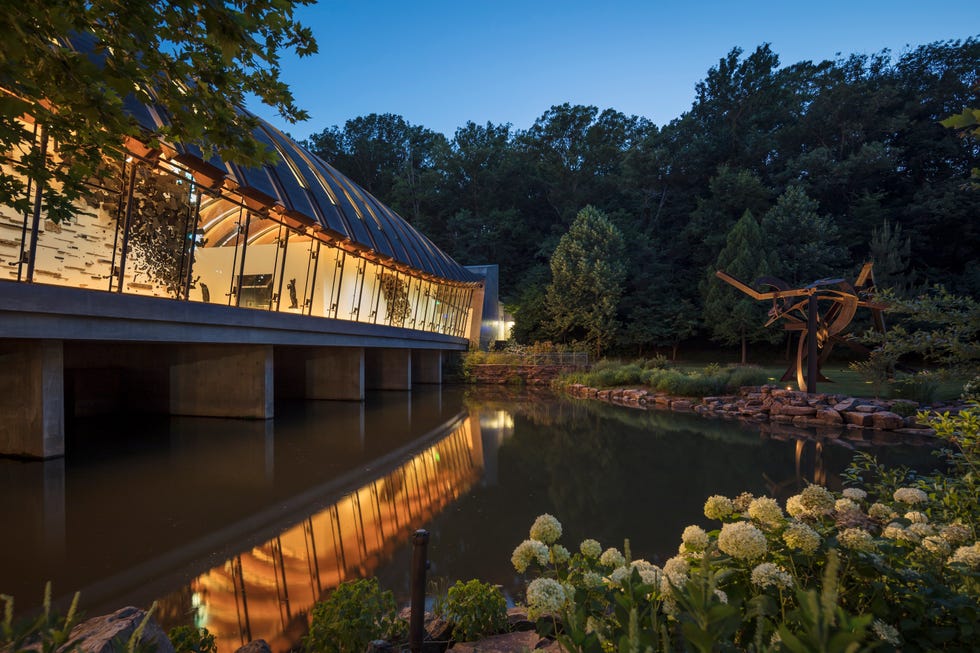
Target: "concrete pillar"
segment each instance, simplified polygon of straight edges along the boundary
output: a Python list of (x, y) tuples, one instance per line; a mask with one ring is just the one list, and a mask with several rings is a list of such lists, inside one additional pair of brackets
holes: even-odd
[(46, 459), (65, 455), (64, 408), (63, 345), (61, 340), (23, 340), (0, 342), (0, 450), (0, 454)]
[(310, 350), (305, 362), (305, 398), (314, 399), (363, 401), (364, 397), (365, 383), (365, 355), (364, 348), (319, 347)]
[(442, 384), (442, 354), (441, 350), (413, 350), (411, 355), (412, 367), (412, 382), (418, 384)]
[(271, 345), (194, 344), (180, 346), (170, 367), (170, 413), (176, 415), (269, 419), (274, 416), (273, 349)]
[(367, 348), (365, 352), (365, 388), (375, 390), (411, 390), (412, 380), (411, 349)]

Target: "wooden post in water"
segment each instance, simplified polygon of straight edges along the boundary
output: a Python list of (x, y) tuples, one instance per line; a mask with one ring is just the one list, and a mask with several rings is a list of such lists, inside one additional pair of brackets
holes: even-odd
[(425, 594), (426, 572), (428, 567), (427, 548), (429, 537), (429, 532), (423, 529), (418, 529), (413, 536), (413, 554), (411, 578), (411, 594), (409, 632), (409, 648), (412, 653), (420, 653), (422, 649), (425, 603)]

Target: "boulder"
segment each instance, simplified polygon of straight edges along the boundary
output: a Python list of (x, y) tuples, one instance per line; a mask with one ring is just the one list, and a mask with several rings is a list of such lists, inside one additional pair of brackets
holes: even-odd
[(256, 639), (238, 648), (235, 653), (272, 653), (270, 645), (263, 639)]
[(814, 418), (817, 422), (830, 425), (839, 425), (843, 423), (843, 419), (840, 413), (832, 408), (826, 407), (816, 411)]
[(678, 399), (671, 402), (670, 406), (672, 410), (678, 411), (682, 411), (691, 410), (693, 403), (691, 400)]
[(847, 424), (856, 426), (862, 428), (868, 428), (872, 426), (873, 420), (872, 414), (868, 413), (852, 411), (848, 411), (841, 414)]
[(888, 411), (878, 411), (872, 414), (872, 425), (875, 430), (891, 430), (903, 428), (905, 426), (903, 417), (895, 413)]
[(794, 404), (795, 405), (784, 406), (780, 409), (779, 414), (793, 416), (793, 417), (802, 416), (810, 417), (816, 415), (817, 409), (808, 405), (799, 406)]
[(862, 404), (853, 406), (853, 410), (863, 413), (872, 413), (876, 412), (880, 410), (879, 406), (872, 404)]
[[(77, 644), (77, 650), (86, 653), (117, 653), (117, 646), (113, 643), (120, 640), (124, 646), (146, 616), (146, 611), (131, 606), (122, 608), (111, 614), (93, 618), (79, 624), (73, 628), (69, 636), (67, 647)], [(174, 649), (167, 635), (152, 616), (144, 628), (141, 641), (155, 648), (155, 653), (174, 653)]]

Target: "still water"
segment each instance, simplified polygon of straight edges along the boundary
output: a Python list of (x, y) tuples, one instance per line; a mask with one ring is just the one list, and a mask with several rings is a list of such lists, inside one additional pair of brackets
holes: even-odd
[(78, 589), (86, 615), (103, 614), (128, 604), (146, 607), (156, 600), (164, 627), (185, 623), (209, 627), (224, 653), (260, 636), (284, 651), (301, 635), (306, 613), (316, 598), (345, 580), (374, 574), (407, 605), (412, 532), (421, 527), (431, 531), (429, 580), (435, 589), (472, 577), (499, 584), (511, 600), (521, 599), (522, 581), (509, 565), (510, 554), (539, 513), (552, 513), (564, 524), (563, 543), (573, 551), (586, 536), (620, 548), (628, 536), (635, 556), (661, 562), (675, 552), (682, 529), (693, 522), (709, 526), (700, 511), (706, 496), (749, 491), (785, 499), (810, 481), (840, 487), (839, 476), (857, 449), (873, 450), (887, 464), (928, 465), (927, 450), (856, 439), (820, 439), (798, 431), (558, 398), (546, 392), (448, 388), (441, 390), (370, 393), (365, 403), (303, 402), (277, 406), (277, 419), (266, 422), (199, 418), (133, 417), (72, 423), (66, 459), (38, 464), (0, 459), (0, 493), (4, 532), (0, 538), (0, 592), (16, 596), (19, 613), (38, 606), (44, 582), (50, 580), (62, 605)]

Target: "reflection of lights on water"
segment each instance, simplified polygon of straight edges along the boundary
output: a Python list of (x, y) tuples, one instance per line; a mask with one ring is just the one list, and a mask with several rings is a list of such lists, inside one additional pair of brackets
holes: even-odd
[(433, 454), (434, 461), (438, 463), (439, 462), (441, 461), (441, 457), (438, 451), (434, 451)]
[(200, 592), (194, 591), (191, 596), (191, 604), (194, 609), (194, 619), (195, 627), (199, 628), (206, 627), (208, 623), (208, 607), (203, 598)]
[(492, 413), (482, 413), (480, 416), (480, 424), (481, 428), (492, 429), (512, 429), (514, 426), (514, 420), (512, 415), (506, 411), (499, 410)]

